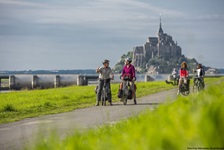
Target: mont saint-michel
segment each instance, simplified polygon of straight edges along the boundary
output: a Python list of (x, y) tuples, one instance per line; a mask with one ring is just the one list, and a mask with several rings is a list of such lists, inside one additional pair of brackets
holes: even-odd
[(115, 65), (114, 70), (119, 73), (123, 64), (123, 59), (126, 57), (131, 57), (133, 60), (133, 64), (136, 68), (137, 71), (143, 73), (169, 73), (171, 72), (173, 68), (178, 67), (181, 62), (186, 61), (189, 65), (189, 69), (194, 68), (197, 63), (198, 62), (194, 59), (190, 59), (186, 57), (182, 54), (182, 48), (179, 46), (177, 41), (174, 41), (172, 36), (167, 34), (163, 31), (161, 18), (160, 17), (159, 28), (157, 32), (157, 36), (148, 37), (146, 43), (141, 46), (134, 46), (132, 51), (130, 51), (125, 55), (122, 56), (120, 61)]

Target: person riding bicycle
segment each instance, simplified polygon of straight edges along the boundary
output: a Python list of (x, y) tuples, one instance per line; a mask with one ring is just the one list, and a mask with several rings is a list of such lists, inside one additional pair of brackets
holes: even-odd
[(99, 67), (96, 69), (96, 73), (99, 73), (99, 79), (98, 86), (97, 95), (96, 106), (99, 106), (99, 102), (101, 99), (101, 94), (103, 87), (104, 81), (106, 81), (106, 87), (109, 89), (108, 94), (108, 102), (109, 102), (111, 106), (112, 104), (112, 99), (111, 92), (110, 83), (110, 79), (113, 79), (114, 77), (112, 70), (109, 66), (109, 60), (105, 59), (102, 63), (103, 63), (103, 66)]
[(202, 64), (198, 64), (197, 67), (197, 69), (193, 71), (197, 73), (196, 76), (196, 78), (194, 78), (194, 86), (195, 84), (196, 79), (198, 79), (202, 82), (203, 88), (204, 86), (204, 80), (205, 72), (202, 66)]
[[(131, 64), (132, 60), (131, 58), (126, 58), (125, 60), (125, 64), (122, 71), (122, 78), (120, 79), (125, 80), (123, 79), (127, 77), (130, 78), (129, 85), (130, 83), (130, 87), (132, 91), (134, 98), (134, 103), (137, 104), (136, 97), (135, 88), (134, 81), (136, 80), (135, 67)], [(124, 81), (123, 84), (124, 86)]]
[(180, 87), (183, 81), (184, 81), (185, 84), (187, 84), (187, 78), (189, 74), (188, 73), (188, 66), (186, 62), (182, 62), (180, 71), (179, 72), (180, 78), (179, 79), (178, 90), (177, 95), (179, 95), (180, 91)]
[(174, 68), (172, 72), (173, 79), (174, 81), (174, 85), (178, 85), (177, 84), (176, 82), (179, 75), (178, 76), (178, 72), (176, 68)]

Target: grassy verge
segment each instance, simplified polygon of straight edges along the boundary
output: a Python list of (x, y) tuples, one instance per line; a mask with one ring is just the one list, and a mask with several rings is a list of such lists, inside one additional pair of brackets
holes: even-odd
[[(92, 106), (95, 104), (95, 95), (94, 90), (95, 86), (74, 86), (70, 87), (60, 88), (55, 89), (39, 90), (24, 91), (16, 92), (4, 93), (0, 93), (0, 124), (19, 120), (30, 117), (34, 117), (47, 114), (66, 112), (80, 108)], [(170, 89), (175, 87), (167, 84), (163, 81), (159, 82), (149, 82), (148, 83), (142, 82), (137, 82), (137, 97), (140, 97), (152, 94), (161, 91)], [(119, 84), (112, 84), (111, 88), (112, 92), (113, 101), (117, 101), (117, 95)], [(206, 79), (206, 82), (213, 82), (221, 79), (216, 79)]]
[(224, 91), (223, 93), (224, 86), (223, 82), (219, 84), (211, 86), (204, 91), (197, 94), (192, 94), (187, 97), (179, 96), (175, 102), (160, 106), (153, 111), (146, 111), (139, 115), (120, 122), (116, 124), (112, 125), (103, 126), (96, 129), (92, 129), (82, 132), (76, 132), (61, 142), (58, 137), (54, 135), (47, 139), (40, 139), (36, 145), (31, 149), (40, 150), (50, 149), (61, 150), (65, 149), (68, 150), (78, 149), (83, 150), (87, 149), (90, 150), (118, 149), (141, 150), (173, 150), (196, 149), (224, 149), (224, 118)]
[[(95, 86), (73, 86), (69, 87), (53, 89), (37, 90), (4, 93), (0, 93), (0, 123), (5, 123), (23, 119), (24, 118), (39, 116), (41, 115), (65, 112), (94, 105), (95, 103), (95, 94), (94, 92)], [(138, 97), (144, 96), (164, 90), (168, 90), (172, 87), (164, 82), (153, 82), (143, 83), (139, 82), (137, 85), (137, 93)], [(111, 88), (113, 93), (112, 98), (113, 96), (113, 101), (117, 101), (117, 95), (119, 84), (112, 84)]]

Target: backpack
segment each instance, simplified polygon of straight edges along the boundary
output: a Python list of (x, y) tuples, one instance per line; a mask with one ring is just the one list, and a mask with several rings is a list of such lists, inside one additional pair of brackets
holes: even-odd
[(200, 75), (200, 76), (204, 76), (205, 74), (205, 72), (203, 68), (201, 68)]

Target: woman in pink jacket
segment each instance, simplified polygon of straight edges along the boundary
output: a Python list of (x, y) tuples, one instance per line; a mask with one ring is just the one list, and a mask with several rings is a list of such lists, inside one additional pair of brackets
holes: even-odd
[(133, 93), (134, 99), (134, 104), (137, 104), (136, 97), (135, 88), (134, 81), (136, 80), (135, 67), (131, 64), (132, 60), (131, 58), (126, 58), (125, 61), (125, 66), (123, 67), (122, 74), (122, 79), (126, 78), (124, 77), (128, 77), (130, 78), (129, 85), (130, 83), (130, 87)]

